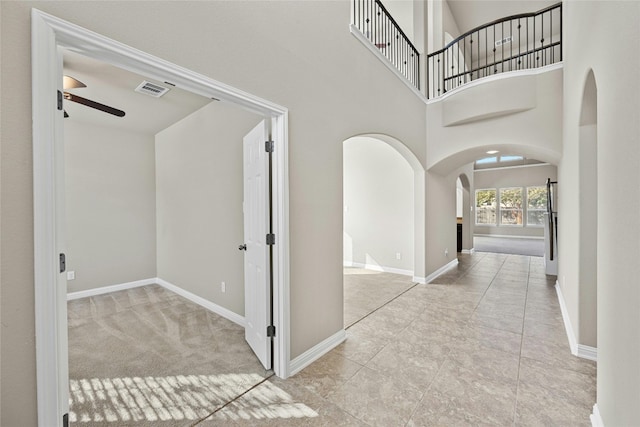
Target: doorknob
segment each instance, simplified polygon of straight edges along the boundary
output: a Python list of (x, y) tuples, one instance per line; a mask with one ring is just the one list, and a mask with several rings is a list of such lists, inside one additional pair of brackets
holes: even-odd
[(242, 251), (242, 250), (246, 251), (247, 249), (247, 248), (246, 244), (243, 244), (239, 246), (238, 249)]

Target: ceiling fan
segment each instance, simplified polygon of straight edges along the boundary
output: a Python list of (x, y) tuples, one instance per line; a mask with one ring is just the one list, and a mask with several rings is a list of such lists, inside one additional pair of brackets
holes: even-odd
[[(67, 89), (74, 89), (87, 87), (84, 83), (72, 77), (65, 75), (63, 78), (64, 98), (66, 100), (78, 103), (104, 112), (119, 117), (125, 117), (125, 112), (123, 111), (89, 99), (81, 97), (71, 93), (67, 92)], [(65, 110), (64, 115), (65, 118), (70, 117)]]

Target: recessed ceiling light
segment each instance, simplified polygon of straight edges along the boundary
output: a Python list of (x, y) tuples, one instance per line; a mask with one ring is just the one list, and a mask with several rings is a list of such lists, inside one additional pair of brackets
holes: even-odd
[(491, 150), (486, 152), (488, 154), (495, 154), (499, 152), (498, 150)]

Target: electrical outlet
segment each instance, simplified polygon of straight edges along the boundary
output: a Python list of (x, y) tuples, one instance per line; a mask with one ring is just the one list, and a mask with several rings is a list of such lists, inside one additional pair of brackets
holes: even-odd
[(397, 260), (401, 260), (401, 253), (399, 252), (396, 253), (396, 258)]
[(445, 257), (447, 257), (449, 253), (448, 248), (446, 248), (444, 252)]
[(67, 274), (67, 280), (74, 280), (75, 278), (75, 271), (68, 271)]
[(223, 282), (221, 282), (221, 292), (225, 293), (226, 291), (226, 284), (223, 280)]

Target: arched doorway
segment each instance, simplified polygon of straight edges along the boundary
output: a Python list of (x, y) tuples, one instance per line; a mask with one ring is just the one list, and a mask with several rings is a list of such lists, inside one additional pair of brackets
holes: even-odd
[(424, 211), (420, 211), (418, 200), (424, 197), (424, 172), (418, 160), (399, 140), (383, 135), (360, 135), (345, 140), (343, 144), (343, 259), (345, 267), (344, 294), (345, 302), (344, 325), (348, 327), (386, 303), (391, 299), (415, 284), (423, 269), (424, 261), (423, 243), (418, 232), (424, 223)]
[(579, 309), (578, 354), (595, 360), (595, 348), (597, 348), (597, 317), (598, 233), (598, 185), (597, 132), (597, 88), (593, 71), (589, 71), (584, 88), (579, 127), (579, 175), (580, 207), (579, 281)]
[(473, 223), (471, 220), (471, 183), (467, 174), (463, 173), (456, 178), (456, 211), (458, 247), (458, 252), (468, 254), (473, 252)]

